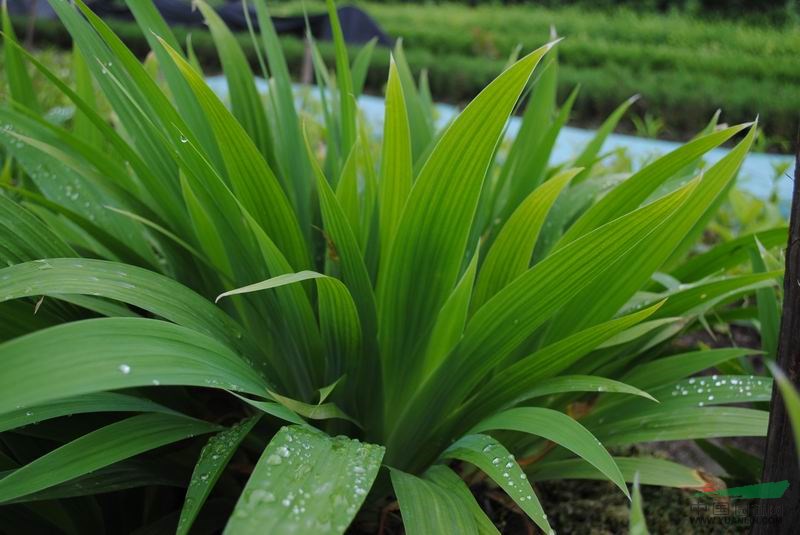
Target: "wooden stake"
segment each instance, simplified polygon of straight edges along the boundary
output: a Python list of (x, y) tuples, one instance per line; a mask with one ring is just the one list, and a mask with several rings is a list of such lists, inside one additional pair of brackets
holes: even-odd
[[(773, 511), (779, 522), (772, 524), (756, 516), (750, 533), (754, 535), (793, 535), (800, 532), (800, 471), (791, 423), (776, 384), (773, 389), (766, 451), (762, 479), (764, 483), (789, 480), (789, 487), (781, 499), (761, 500), (756, 510)], [(798, 152), (796, 157), (788, 243), (785, 261), (784, 298), (776, 362), (796, 388), (800, 387), (800, 186), (800, 143), (798, 143)]]

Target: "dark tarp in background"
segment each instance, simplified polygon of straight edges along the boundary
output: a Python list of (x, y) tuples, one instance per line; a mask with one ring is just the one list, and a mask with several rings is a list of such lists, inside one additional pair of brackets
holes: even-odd
[[(344, 6), (337, 9), (346, 42), (357, 44), (366, 42), (376, 37), (378, 44), (388, 47), (392, 45), (392, 41), (372, 18), (362, 10), (354, 6)], [(203, 26), (202, 16), (198, 10), (193, 10), (188, 0), (151, 0), (169, 25)], [(39, 19), (53, 19), (57, 17), (46, 0), (8, 0), (8, 8), (11, 15), (25, 16), (33, 14)], [(217, 8), (217, 12), (232, 31), (248, 31), (242, 1), (228, 2)], [(132, 20), (133, 16), (122, 3), (114, 0), (87, 0), (87, 3), (96, 14), (102, 18)], [(300, 15), (295, 17), (273, 17), (273, 23), (278, 34), (305, 37), (306, 19)], [(311, 32), (315, 39), (324, 40), (332, 40), (331, 26), (327, 14), (308, 14), (308, 22)], [(254, 8), (250, 6), (250, 17), (254, 27), (258, 29), (258, 23)]]

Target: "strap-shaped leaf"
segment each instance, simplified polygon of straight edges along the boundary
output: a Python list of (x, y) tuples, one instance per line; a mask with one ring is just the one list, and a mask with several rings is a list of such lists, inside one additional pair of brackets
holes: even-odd
[(476, 310), (510, 282), (529, 268), (533, 251), (543, 224), (551, 207), (562, 190), (582, 169), (575, 168), (562, 171), (534, 190), (517, 208), (505, 224), (490, 248), (483, 263), (476, 286), (471, 307)]
[(11, 99), (33, 110), (38, 111), (38, 104), (32, 82), (22, 55), (20, 54), (19, 49), (11, 44), (18, 42), (9, 15), (5, 1), (2, 5), (2, 21), (4, 52), (6, 78)]
[(696, 281), (706, 277), (746, 262), (749, 257), (749, 253), (755, 238), (767, 249), (786, 244), (788, 233), (788, 227), (782, 226), (777, 228), (762, 231), (744, 235), (736, 239), (719, 244), (704, 253), (692, 257), (681, 264), (672, 271), (671, 275), (680, 281), (687, 282)]
[(402, 215), (386, 262), (381, 265), (378, 278), (379, 332), (387, 406), (394, 412), (402, 405), (401, 400), (419, 372), (419, 359), (413, 358), (421, 351), (436, 314), (457, 281), (485, 174), (508, 117), (539, 60), (552, 47), (552, 43), (533, 52), (515, 64), (488, 86), (456, 119), (442, 137), (417, 178)]
[(413, 161), (409, 123), (402, 86), (395, 61), (391, 57), (386, 95), (381, 166), (379, 184), (379, 224), (382, 263), (387, 261), (389, 250), (413, 182)]
[(314, 533), (318, 534), (343, 533), (351, 522), (370, 489), (379, 469), (384, 450), (382, 447), (353, 440), (343, 436), (333, 438), (311, 428), (293, 426), (282, 428), (273, 438), (262, 454), (224, 530), (227, 535), (258, 533)]
[(254, 344), (244, 337), (244, 329), (212, 303), (171, 278), (132, 265), (90, 259), (74, 258), (48, 258), (16, 265), (0, 270), (0, 297), (4, 300), (41, 295), (55, 296), (75, 294), (99, 296), (127, 303), (178, 324), (221, 340), (253, 358), (257, 353)]
[(238, 423), (231, 427), (212, 436), (201, 451), (200, 456), (195, 466), (186, 494), (180, 516), (176, 533), (182, 535), (188, 533), (193, 523), (214, 486), (242, 441), (249, 433), (258, 421), (261, 416), (254, 416)]
[(658, 385), (670, 383), (727, 361), (754, 353), (754, 350), (734, 348), (721, 348), (684, 353), (654, 360), (637, 366), (621, 378), (623, 382), (645, 389), (649, 389)]
[(327, 10), (334, 44), (336, 68), (336, 81), (339, 99), (340, 138), (341, 142), (340, 151), (342, 155), (349, 154), (355, 142), (356, 136), (356, 111), (353, 88), (353, 84), (348, 53), (337, 11), (336, 6), (333, 0), (326, 0)]
[[(567, 302), (589, 284), (601, 273), (653, 231), (653, 226), (680, 206), (694, 187), (694, 182), (663, 198), (602, 227), (548, 257), (516, 279), (477, 311), (466, 327), (464, 337), (442, 366), (420, 390), (398, 423), (390, 440), (413, 442), (417, 428), (438, 425), (443, 418), (452, 413), (462, 401), (486, 376), (489, 371), (502, 362), (512, 351)], [(391, 443), (390, 455), (403, 455), (407, 448)], [(443, 446), (453, 439), (443, 433), (440, 439)]]
[(45, 404), (26, 408), (22, 408), (0, 415), (0, 432), (58, 417), (76, 414), (103, 412), (159, 412), (176, 414), (173, 410), (147, 399), (119, 393), (109, 392), (98, 392), (65, 399), (61, 399)]
[[(751, 127), (747, 135), (738, 145), (700, 177), (683, 205), (668, 216), (634, 249), (593, 280), (586, 290), (561, 309), (549, 329), (546, 339), (554, 341), (593, 323), (610, 318), (641, 288), (647, 283), (654, 272), (663, 266), (672, 253), (687, 243), (686, 236), (693, 232), (695, 225), (711, 215), (712, 206), (722, 201), (749, 149), (755, 136), (755, 128)], [(582, 242), (576, 239), (571, 245)], [(612, 225), (620, 217), (605, 226)], [(567, 250), (566, 246), (558, 252)]]
[(461, 438), (447, 449), (441, 456), (446, 459), (457, 459), (471, 463), (480, 469), (496, 482), (533, 521), (547, 534), (551, 531), (550, 525), (539, 501), (526, 475), (505, 447), (493, 438), (489, 436), (480, 434), (472, 434)]
[[(111, 492), (133, 488), (159, 485), (176, 487), (183, 487), (185, 483), (184, 478), (180, 476), (180, 470), (174, 470), (172, 465), (167, 466), (157, 461), (148, 461), (133, 459), (121, 461), (70, 480), (24, 496), (8, 503), (37, 501), (44, 500), (53, 500)], [(0, 473), (0, 479), (14, 471), (9, 471), (5, 474)]]
[(471, 425), (495, 410), (508, 407), (524, 398), (529, 389), (536, 388), (542, 379), (552, 377), (566, 369), (608, 339), (643, 320), (657, 310), (656, 306), (600, 324), (575, 334), (525, 357), (507, 368), (498, 372), (482, 387), (463, 412)]
[[(665, 459), (646, 457), (613, 457), (626, 482), (632, 482), (635, 474), (639, 473), (642, 484), (680, 488), (696, 488), (703, 487), (706, 483), (699, 471)], [(569, 479), (580, 479), (605, 480), (606, 476), (589, 463), (582, 459), (569, 459), (556, 461), (535, 463), (528, 472), (529, 478), (533, 481), (539, 481)]]
[(152, 319), (124, 318), (106, 318), (70, 323), (35, 332), (0, 345), (5, 371), (0, 377), (0, 414), (49, 402), (57, 399), (95, 392), (140, 386), (185, 385), (226, 389), (264, 396), (269, 386), (265, 380), (228, 347), (201, 333), (174, 324)]
[(657, 318), (697, 314), (702, 313), (730, 297), (775, 285), (775, 279), (781, 275), (783, 271), (773, 271), (764, 273), (753, 273), (744, 275), (730, 276), (679, 287), (678, 289), (657, 295), (655, 299), (662, 299), (667, 298), (667, 303), (653, 316)]
[(555, 394), (569, 392), (587, 392), (620, 393), (643, 397), (652, 401), (658, 400), (646, 392), (622, 382), (595, 376), (573, 375), (564, 375), (541, 381), (525, 393), (525, 400)]
[(396, 469), (390, 469), (392, 483), (401, 511), (405, 532), (409, 535), (427, 535), (435, 533), (457, 533), (465, 535), (479, 535), (478, 526), (470, 508), (457, 495), (435, 483), (401, 471)]
[(310, 193), (313, 181), (308, 160), (305, 154), (304, 143), (296, 110), (294, 94), (291, 85), (292, 81), (280, 41), (276, 32), (265, 0), (254, 0), (259, 26), (259, 30), (271, 76), (271, 85), (270, 96), (273, 100), (276, 128), (276, 132), (280, 132), (280, 136), (274, 136), (273, 142), (276, 148), (275, 157), (280, 167), (293, 183), (298, 211), (298, 217), (303, 228), (307, 228), (310, 223)]
[[(264, 156), (269, 160), (273, 157), (272, 137), (263, 104), (256, 88), (255, 80), (246, 57), (235, 37), (217, 13), (206, 2), (198, 1), (194, 4), (199, 8), (211, 33), (218, 52), (228, 86), (232, 114), (245, 130)], [(294, 197), (295, 193), (291, 185), (283, 184), (288, 188), (289, 196)]]
[(0, 502), (11, 500), (75, 478), (116, 462), (167, 444), (216, 430), (216, 425), (183, 416), (164, 414), (144, 414), (114, 423), (90, 433), (48, 453), (0, 480)]
[(179, 222), (183, 211), (181, 206), (175, 165), (169, 146), (161, 141), (163, 137), (155, 121), (161, 120), (180, 125), (183, 121), (138, 60), (100, 18), (95, 14), (80, 0), (75, 1), (77, 9), (68, 3), (50, 0), (50, 4), (86, 58), (92, 58), (87, 64), (95, 79), (117, 115), (127, 134), (146, 163), (143, 167), (147, 172), (138, 176), (145, 181), (146, 188), (163, 207), (173, 224)]
[(310, 264), (306, 242), (291, 204), (273, 172), (251, 138), (201, 77), (180, 54), (162, 42), (192, 89), (198, 101), (205, 111), (218, 141), (228, 179), (238, 199), (268, 235), (279, 247), (295, 270), (301, 269)]
[(511, 430), (536, 435), (556, 443), (580, 456), (597, 468), (629, 496), (628, 490), (621, 473), (614, 460), (595, 436), (579, 423), (565, 414), (554, 410), (536, 407), (521, 407), (508, 410), (489, 417), (473, 428), (473, 432), (483, 432), (489, 430)]
[(426, 378), (441, 364), (462, 336), (468, 317), (469, 308), (473, 297), (472, 291), (477, 271), (479, 252), (476, 252), (457, 285), (442, 307), (434, 324), (424, 358), (422, 375)]
[(60, 257), (77, 256), (74, 250), (57, 234), (31, 212), (5, 196), (0, 194), (0, 260), (7, 266), (9, 262), (14, 264), (45, 257)]
[(610, 220), (636, 208), (643, 202), (666, 181), (702, 155), (723, 143), (749, 125), (741, 124), (701, 137), (682, 146), (639, 170), (593, 205), (572, 225), (559, 242), (559, 246), (564, 245)]
[(402, 88), (409, 124), (409, 130), (411, 137), (412, 152), (414, 163), (420, 161), (432, 143), (434, 136), (434, 127), (432, 119), (427, 110), (415, 83), (403, 49), (402, 39), (398, 39), (393, 54)]
[(585, 168), (581, 174), (574, 180), (577, 184), (589, 178), (592, 166), (598, 161), (598, 156), (607, 138), (613, 131), (629, 107), (639, 99), (639, 95), (634, 95), (618, 106), (606, 119), (596, 131), (595, 135), (580, 154), (576, 158), (573, 165), (576, 167), (581, 167)]
[(618, 445), (642, 442), (742, 436), (766, 436), (768, 423), (768, 412), (750, 409), (731, 407), (696, 407), (694, 408), (679, 408), (669, 411), (657, 410), (652, 414), (637, 414), (630, 418), (611, 421), (593, 428), (594, 433), (608, 445)]

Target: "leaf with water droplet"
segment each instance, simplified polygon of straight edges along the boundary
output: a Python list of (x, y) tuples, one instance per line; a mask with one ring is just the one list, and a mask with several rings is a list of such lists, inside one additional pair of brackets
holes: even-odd
[(281, 429), (273, 438), (262, 454), (238, 502), (225, 530), (226, 534), (252, 533), (313, 534), (342, 533), (350, 523), (366, 497), (378, 472), (384, 451), (383, 447), (360, 442), (343, 436), (331, 437), (310, 427), (295, 425)]
[(510, 460), (506, 464), (494, 463), (494, 459), (498, 457), (513, 459), (505, 447), (490, 436), (481, 434), (474, 434), (465, 436), (449, 447), (441, 456), (446, 459), (456, 459), (468, 462), (479, 468), (495, 481), (540, 528), (546, 532), (551, 529), (540, 503), (527, 479), (523, 477), (524, 473), (517, 463)]
[(185, 535), (191, 527), (196, 517), (214, 486), (241, 442), (249, 433), (258, 421), (262, 415), (257, 414), (211, 437), (203, 449), (197, 462), (188, 488), (181, 513), (178, 527), (176, 531), (176, 535)]

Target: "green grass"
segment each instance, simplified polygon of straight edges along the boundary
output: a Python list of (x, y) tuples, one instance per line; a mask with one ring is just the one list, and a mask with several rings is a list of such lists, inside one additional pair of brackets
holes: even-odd
[[(646, 484), (697, 488), (704, 481), (692, 466), (610, 455), (607, 447), (655, 441), (765, 435), (768, 413), (749, 404), (771, 399), (772, 380), (741, 373), (751, 349), (723, 348), (681, 352), (672, 342), (723, 315), (771, 330), (764, 305), (778, 304), (771, 251), (785, 242), (785, 226), (734, 237), (706, 251), (697, 249), (755, 139), (757, 124), (706, 125), (691, 142), (635, 171), (599, 151), (633, 101), (624, 99), (573, 161), (554, 167), (552, 149), (574, 101), (557, 98), (559, 44), (553, 41), (526, 53), (495, 78), (444, 131), (436, 130), (428, 87), (414, 78), (402, 47), (396, 48), (388, 72), (383, 136), (376, 141), (354, 105), (371, 48), (351, 62), (336, 24), (330, 67), (317, 47), (312, 48), (317, 86), (298, 103), (290, 85), (285, 50), (269, 24), (253, 40), (273, 86), (268, 96), (258, 95), (247, 57), (218, 18), (201, 3), (231, 92), (225, 103), (206, 85), (201, 67), (147, 2), (131, 2), (152, 53), (144, 64), (83, 3), (51, 2), (75, 41), (69, 82), (18, 46), (4, 17), (6, 94), (0, 109), (1, 181), (0, 231), (0, 494), (2, 522), (23, 531), (108, 532), (167, 529), (186, 534), (193, 525), (229, 533), (343, 533), (349, 527), (376, 533), (383, 507), (397, 501), (406, 534), (498, 532), (467, 486), (485, 478), (545, 533), (553, 529), (530, 481), (564, 476), (609, 480), (626, 497), (638, 471)], [(38, 90), (45, 80), (74, 106), (74, 116), (55, 125)], [(737, 145), (714, 166), (702, 166), (702, 155), (730, 140)], [(511, 113), (522, 113), (521, 129), (512, 143), (500, 143)], [(725, 365), (730, 373), (698, 385), (692, 375)], [(257, 2), (259, 20), (268, 21), (266, 3)], [(760, 241), (760, 262), (750, 255)]]

